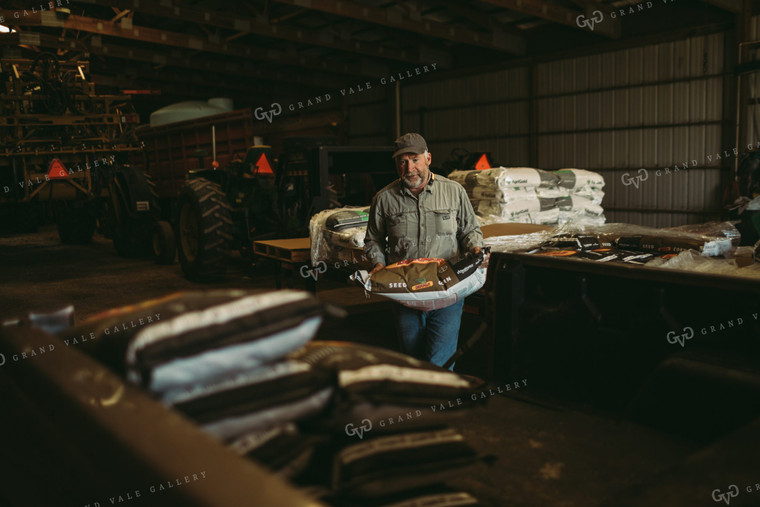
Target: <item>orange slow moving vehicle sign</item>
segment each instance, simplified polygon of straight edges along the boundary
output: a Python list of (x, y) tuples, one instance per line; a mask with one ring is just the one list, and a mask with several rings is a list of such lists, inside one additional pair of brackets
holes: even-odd
[(51, 162), (49, 168), (48, 175), (47, 175), (49, 179), (64, 179), (68, 177), (68, 173), (65, 167), (59, 159), (55, 158)]
[(269, 174), (273, 175), (274, 173), (268, 160), (265, 153), (263, 152), (256, 163), (256, 174)]
[(482, 170), (489, 169), (491, 168), (491, 164), (486, 154), (484, 153), (479, 159), (476, 164), (475, 167), (476, 170)]

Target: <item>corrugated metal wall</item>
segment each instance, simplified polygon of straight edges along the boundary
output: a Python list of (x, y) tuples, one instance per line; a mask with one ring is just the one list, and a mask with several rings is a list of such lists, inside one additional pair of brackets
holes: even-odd
[(346, 129), (350, 145), (376, 146), (387, 145), (393, 141), (393, 126), (392, 122), (393, 114), (387, 94), (392, 94), (392, 86), (378, 87), (377, 80), (371, 84), (373, 88), (360, 92), (356, 89), (356, 94), (352, 94), (346, 90), (345, 101), (348, 115)]
[[(446, 160), (453, 148), (491, 151), (496, 161), (506, 166), (534, 166), (551, 170), (567, 167), (588, 168), (602, 173), (607, 181), (605, 205), (609, 222), (625, 222), (664, 227), (717, 219), (721, 195), (720, 170), (727, 153), (733, 158), (733, 146), (721, 146), (724, 86), (724, 32), (682, 40), (617, 51), (468, 76), (405, 84), (402, 88), (402, 131), (420, 131), (428, 141), (436, 161)], [(351, 108), (351, 128), (363, 139), (381, 139), (374, 133), (379, 121), (389, 122), (385, 105), (377, 102)], [(532, 106), (536, 109), (537, 153), (531, 159), (530, 116)], [(635, 177), (639, 168), (646, 168), (650, 176), (638, 186), (623, 183), (625, 173)], [(531, 94), (531, 72), (535, 72), (536, 88)], [(676, 164), (680, 172), (672, 172)]]
[[(760, 138), (760, 104), (750, 104), (747, 108), (748, 119), (745, 131), (746, 133), (743, 140), (744, 145), (751, 143), (756, 144)], [(754, 98), (760, 98), (760, 72), (753, 72), (744, 77), (748, 87), (747, 93)], [(760, 40), (760, 16), (756, 16), (751, 19), (749, 29), (747, 35), (747, 39), (751, 41)], [(750, 61), (755, 61), (760, 60), (760, 46), (753, 46), (750, 49), (750, 53), (749, 57)]]
[(456, 148), (464, 148), (471, 151), (491, 151), (496, 160), (514, 166), (529, 165), (529, 115), (530, 111), (529, 68), (525, 67), (460, 78), (430, 81), (420, 84), (408, 85), (402, 88), (402, 131), (420, 131), (427, 140), (434, 157), (440, 162), (449, 158), (451, 151)]
[[(721, 146), (723, 87), (724, 34), (713, 35), (537, 65), (538, 133), (538, 167), (549, 169), (568, 167), (587, 168), (602, 173), (607, 184), (604, 203), (609, 221), (634, 223), (662, 227), (706, 220), (701, 211), (719, 209), (721, 160), (715, 156), (733, 148)], [(640, 167), (648, 170), (648, 178), (637, 186), (630, 183), (630, 176), (638, 176)], [(675, 164), (689, 169), (671, 172)], [(637, 209), (659, 210), (655, 212), (638, 212)]]

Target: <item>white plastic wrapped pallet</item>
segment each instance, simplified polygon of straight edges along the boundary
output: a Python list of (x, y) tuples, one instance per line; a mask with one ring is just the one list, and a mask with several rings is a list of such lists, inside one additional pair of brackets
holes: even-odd
[[(494, 221), (517, 223), (554, 224), (570, 222), (577, 222), (585, 224), (602, 224), (606, 221), (601, 205), (604, 195), (604, 179), (599, 173), (581, 169), (565, 169), (554, 172), (531, 168), (511, 168), (499, 167), (486, 170), (455, 171), (450, 174), (449, 178), (462, 184), (465, 188), (477, 214), (482, 217), (488, 217)], [(555, 205), (555, 199), (559, 202), (565, 202), (564, 206)]]

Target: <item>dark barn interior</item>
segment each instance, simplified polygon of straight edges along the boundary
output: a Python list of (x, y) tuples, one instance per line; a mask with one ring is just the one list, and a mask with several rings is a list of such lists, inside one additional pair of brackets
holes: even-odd
[(215, 506), (522, 507), (526, 506), (760, 506), (760, 0), (124, 0), (5, 0), (0, 7), (0, 390), (2, 394), (0, 506)]

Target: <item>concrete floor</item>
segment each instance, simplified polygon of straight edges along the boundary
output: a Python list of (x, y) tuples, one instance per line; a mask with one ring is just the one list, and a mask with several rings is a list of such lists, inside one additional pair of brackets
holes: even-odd
[[(493, 465), (479, 465), (458, 476), (451, 484), (473, 493), (487, 506), (574, 506), (615, 505), (615, 501), (636, 485), (651, 481), (660, 473), (681, 462), (700, 448), (697, 444), (630, 423), (618, 421), (587, 409), (563, 406), (531, 390), (529, 385), (508, 395), (489, 396), (488, 404), (473, 410), (459, 427), (479, 452), (499, 457)], [(22, 314), (30, 310), (51, 311), (71, 303), (75, 305), (77, 318), (82, 319), (104, 310), (177, 291), (227, 287), (250, 289), (275, 289), (272, 266), (264, 263), (251, 270), (242, 261), (233, 265), (227, 281), (199, 286), (183, 278), (179, 266), (157, 266), (151, 260), (121, 258), (116, 255), (110, 241), (97, 237), (90, 246), (66, 246), (59, 244), (55, 230), (47, 228), (36, 234), (0, 237), (0, 320)], [(355, 297), (345, 292), (346, 285), (333, 281), (319, 281), (318, 296), (331, 301), (349, 303), (354, 306), (348, 319), (341, 324), (327, 323), (320, 332), (319, 339), (347, 339), (392, 348), (395, 340), (387, 318), (388, 305), (380, 303), (362, 307), (364, 295), (357, 288)], [(477, 370), (478, 351), (462, 359), (457, 365), (469, 373)], [(704, 505), (715, 505), (706, 495)]]

